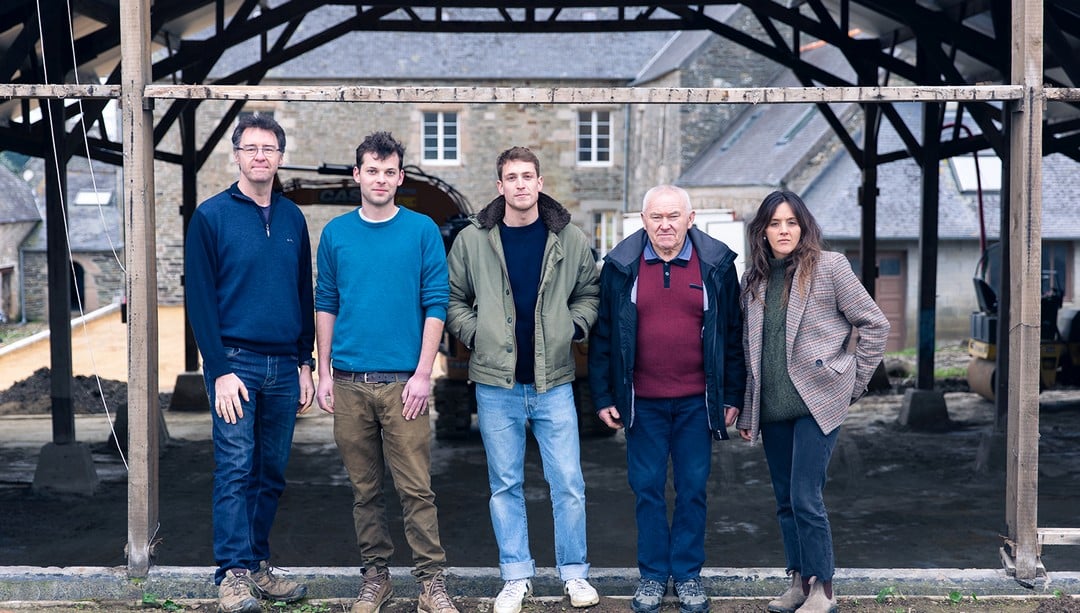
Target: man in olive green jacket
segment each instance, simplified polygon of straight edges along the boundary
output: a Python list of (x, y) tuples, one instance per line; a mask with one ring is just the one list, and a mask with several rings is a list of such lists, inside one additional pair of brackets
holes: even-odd
[(469, 378), (475, 383), (479, 422), (488, 462), (491, 518), (500, 553), (500, 571), (505, 583), (493, 606), (494, 613), (517, 613), (531, 590), (536, 567), (529, 548), (523, 488), (526, 423), (539, 443), (554, 513), (556, 565), (573, 607), (586, 607), (598, 603), (598, 594), (588, 582), (584, 492), (572, 383), (576, 372), (571, 343), (583, 341), (598, 314), (598, 271), (585, 233), (570, 223), (570, 212), (544, 193), (538, 158), (527, 148), (514, 147), (500, 154), (497, 163), (499, 197), (486, 206), (457, 237), (449, 254), (450, 290), (446, 327), (470, 349)]

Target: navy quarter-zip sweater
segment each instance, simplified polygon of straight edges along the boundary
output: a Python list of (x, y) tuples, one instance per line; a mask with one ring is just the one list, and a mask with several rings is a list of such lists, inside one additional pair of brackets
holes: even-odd
[(315, 338), (312, 270), (310, 241), (305, 218), (296, 204), (276, 192), (271, 197), (269, 220), (265, 222), (257, 204), (241, 192), (235, 183), (226, 190), (203, 202), (195, 211), (188, 229), (185, 247), (185, 293), (188, 316), (204, 362), (203, 368), (212, 380), (231, 372), (225, 357), (225, 347), (235, 347), (269, 355), (295, 356), (299, 362), (311, 357)]

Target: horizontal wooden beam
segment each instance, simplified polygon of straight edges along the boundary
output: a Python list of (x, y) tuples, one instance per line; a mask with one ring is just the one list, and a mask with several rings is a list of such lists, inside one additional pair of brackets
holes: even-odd
[(966, 86), (717, 88), (658, 88), (636, 87), (584, 88), (444, 87), (302, 86), (173, 85), (149, 85), (144, 89), (147, 98), (273, 101), (417, 103), (570, 104), (718, 104), (890, 102), (913, 101), (920, 102), (1014, 100), (1022, 98), (1022, 87), (1009, 85)]
[(1044, 94), (1047, 100), (1056, 101), (1080, 101), (1080, 88), (1044, 88)]
[[(1012, 85), (965, 86), (747, 88), (653, 88), (631, 87), (592, 88), (437, 87), (294, 86), (148, 85), (144, 93), (149, 98), (182, 99), (273, 100), (328, 102), (342, 101), (363, 102), (435, 103), (439, 102), (583, 104), (673, 104), (714, 103), (747, 104), (773, 103), (920, 102), (1012, 100), (1021, 98), (1021, 87)], [(91, 99), (120, 98), (121, 85), (83, 84), (0, 84), (0, 98), (78, 98)], [(1080, 101), (1080, 88), (1045, 88), (1045, 98), (1050, 101)]]
[(1039, 545), (1080, 545), (1080, 528), (1037, 528)]
[(88, 85), (68, 84), (0, 84), (0, 98), (82, 98), (86, 99), (101, 98), (119, 98), (121, 94), (121, 85), (86, 84)]

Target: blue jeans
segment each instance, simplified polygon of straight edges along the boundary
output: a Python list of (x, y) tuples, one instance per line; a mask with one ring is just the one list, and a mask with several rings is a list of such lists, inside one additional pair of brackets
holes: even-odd
[(554, 517), (555, 559), (561, 580), (588, 576), (584, 482), (581, 470), (576, 408), (571, 383), (557, 386), (544, 393), (537, 393), (534, 385), (515, 384), (512, 389), (476, 384), (479, 425), (487, 458), (491, 496), (489, 505), (493, 528), (500, 553), (500, 571), (503, 580), (525, 579), (535, 575), (535, 563), (529, 550), (528, 527), (524, 493), (524, 466), (527, 422), (539, 445), (545, 479), (549, 485)]
[[(226, 348), (229, 365), (248, 389), (249, 401), (243, 401), (244, 416), (234, 424), (228, 424), (212, 410), (214, 455), (213, 520), (214, 553), (216, 565), (215, 583), (220, 583), (229, 568), (258, 570), (259, 562), (270, 558), (269, 536), (278, 507), (278, 501), (285, 487), (285, 471), (290, 452), (299, 400), (299, 381), (296, 356), (272, 356), (235, 348)], [(215, 405), (215, 382), (205, 375), (211, 410)]]
[[(698, 577), (705, 560), (704, 539), (706, 520), (707, 482), (711, 467), (711, 441), (705, 397), (701, 395), (668, 399), (635, 398), (633, 426), (626, 431), (627, 467), (629, 484), (636, 497), (635, 509), (638, 535), (638, 564), (641, 577), (655, 580), (665, 584), (670, 576), (679, 582)], [(669, 455), (671, 460), (675, 493), (674, 511), (669, 527), (666, 494)]]
[(795, 419), (761, 424), (761, 435), (777, 504), (777, 515), (783, 539), (787, 570), (800, 572), (804, 578), (817, 577), (819, 581), (831, 581), (834, 573), (834, 561), (831, 529), (823, 498), (828, 466), (839, 432), (839, 428), (826, 436), (811, 415)]

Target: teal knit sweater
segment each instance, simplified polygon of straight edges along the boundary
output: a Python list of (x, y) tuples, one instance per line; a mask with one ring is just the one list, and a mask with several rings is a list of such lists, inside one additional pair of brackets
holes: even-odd
[(792, 382), (787, 369), (786, 342), (786, 326), (787, 304), (785, 299), (786, 269), (788, 261), (783, 259), (770, 258), (770, 274), (765, 299), (761, 369), (761, 423), (782, 421), (810, 415), (810, 411)]

